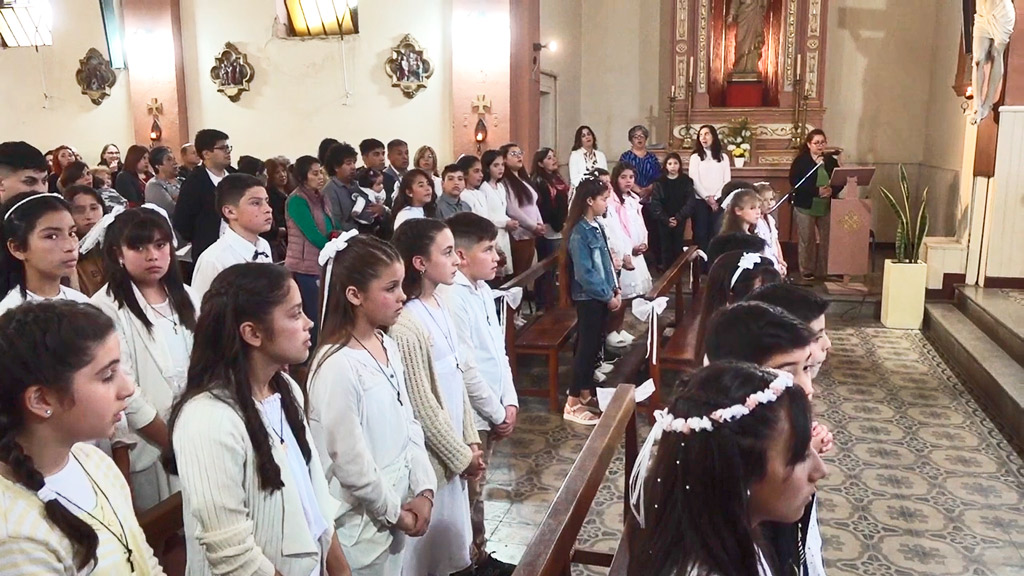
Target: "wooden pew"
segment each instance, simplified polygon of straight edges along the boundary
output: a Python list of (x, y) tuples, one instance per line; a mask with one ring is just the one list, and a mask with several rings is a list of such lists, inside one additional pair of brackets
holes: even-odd
[[(662, 368), (687, 371), (699, 368), (699, 362), (694, 358), (696, 347), (696, 332), (700, 311), (700, 299), (703, 293), (700, 284), (700, 261), (697, 255), (697, 246), (689, 246), (677, 259), (673, 264), (654, 284), (652, 288), (643, 298), (653, 300), (674, 291), (675, 330), (666, 343), (662, 344), (660, 334), (654, 340), (654, 345), (657, 349), (658, 364), (653, 363), (654, 354), (648, 361), (650, 374), (654, 380), (656, 388), (650, 404), (653, 409), (661, 406)], [(689, 271), (692, 295), (691, 307), (686, 308), (683, 294), (684, 272)]]
[(556, 413), (559, 409), (558, 355), (569, 341), (576, 327), (577, 317), (569, 295), (570, 282), (566, 272), (566, 266), (557, 252), (535, 264), (523, 273), (502, 285), (500, 289), (522, 288), (525, 292), (542, 275), (557, 268), (560, 274), (558, 303), (537, 316), (518, 331), (513, 320), (515, 312), (507, 303), (506, 348), (514, 378), (518, 379), (518, 355), (540, 355), (546, 357), (548, 369), (548, 390), (526, 389), (517, 390), (521, 396), (548, 396), (550, 410)]
[[(607, 567), (612, 565), (614, 554), (577, 548), (576, 543), (584, 521), (622, 438), (625, 437), (627, 478), (637, 456), (637, 433), (633, 384), (622, 384), (617, 387), (614, 397), (584, 446), (518, 564), (513, 576), (564, 576), (569, 574), (572, 563)], [(624, 514), (630, 514), (628, 492), (624, 489), (623, 500)]]

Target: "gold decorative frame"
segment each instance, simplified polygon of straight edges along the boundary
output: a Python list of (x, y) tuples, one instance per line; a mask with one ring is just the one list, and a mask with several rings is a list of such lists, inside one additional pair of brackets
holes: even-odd
[(210, 71), (210, 75), (218, 90), (224, 94), (233, 102), (238, 102), (243, 92), (250, 90), (250, 83), (254, 77), (254, 68), (248, 61), (246, 53), (241, 52), (232, 42), (226, 42), (222, 51), (215, 57), (215, 64)]
[(427, 87), (426, 81), (434, 74), (434, 66), (431, 60), (427, 58), (423, 49), (411, 34), (406, 34), (398, 44), (391, 49), (391, 55), (384, 63), (385, 72), (391, 78), (393, 87), (398, 87), (408, 99), (414, 98), (419, 92)]
[(80, 59), (80, 65), (75, 74), (76, 83), (80, 86), (82, 94), (87, 95), (94, 105), (99, 106), (110, 94), (110, 89), (115, 85), (117, 78), (107, 59), (96, 48), (90, 48), (84, 58)]

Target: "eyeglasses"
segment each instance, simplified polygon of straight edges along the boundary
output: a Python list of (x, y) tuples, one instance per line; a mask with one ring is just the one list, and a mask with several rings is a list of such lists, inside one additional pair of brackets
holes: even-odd
[(231, 145), (224, 145), (222, 146), (216, 146), (212, 149), (217, 150), (222, 150), (228, 153), (232, 152), (233, 148)]
[(510, 156), (521, 158), (523, 157), (523, 152), (521, 151), (512, 151), (507, 154)]

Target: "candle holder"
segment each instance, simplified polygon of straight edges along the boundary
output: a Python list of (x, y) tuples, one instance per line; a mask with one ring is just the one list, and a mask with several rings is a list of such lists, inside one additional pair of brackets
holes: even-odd
[(798, 68), (794, 83), (794, 99), (793, 122), (791, 132), (791, 149), (799, 149), (803, 143), (803, 134), (805, 127), (804, 123), (801, 118), (807, 98), (804, 92), (803, 79)]
[(691, 116), (693, 100), (693, 82), (687, 82), (684, 88), (684, 93), (686, 100), (686, 120), (684, 128), (684, 133), (682, 145), (684, 149), (693, 149), (694, 145), (693, 136), (692, 137), (693, 128), (691, 122)]
[(669, 129), (668, 148), (670, 151), (675, 150), (675, 137), (674, 133), (675, 119), (675, 104), (678, 98), (673, 90), (668, 99), (669, 101)]

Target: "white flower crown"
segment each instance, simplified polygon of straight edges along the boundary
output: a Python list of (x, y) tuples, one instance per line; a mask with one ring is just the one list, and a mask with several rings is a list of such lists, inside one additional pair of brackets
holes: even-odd
[(792, 374), (775, 370), (768, 370), (775, 375), (775, 379), (764, 389), (748, 396), (743, 403), (715, 410), (710, 415), (685, 418), (678, 418), (672, 415), (667, 408), (655, 412), (655, 424), (640, 451), (630, 476), (630, 504), (634, 515), (637, 519), (641, 528), (645, 528), (644, 505), (644, 487), (655, 443), (659, 441), (664, 431), (677, 432), (685, 435), (698, 432), (709, 432), (722, 423), (734, 421), (748, 414), (759, 405), (771, 403), (777, 400), (785, 390), (795, 385)]

